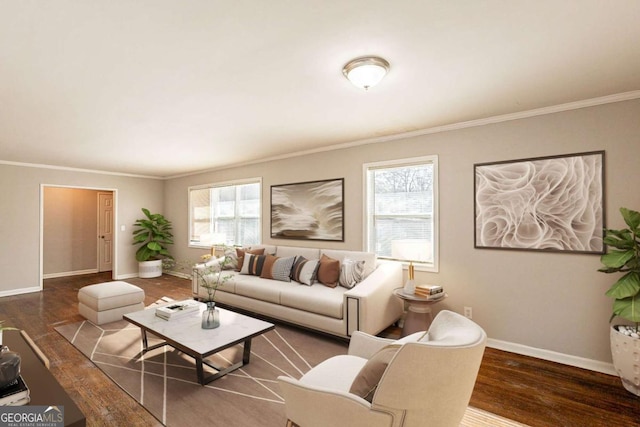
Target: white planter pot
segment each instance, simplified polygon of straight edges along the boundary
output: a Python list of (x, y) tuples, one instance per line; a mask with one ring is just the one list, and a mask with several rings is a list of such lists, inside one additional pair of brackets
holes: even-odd
[(613, 364), (616, 371), (620, 377), (623, 385), (626, 390), (640, 397), (640, 339), (628, 336), (621, 333), (613, 326), (610, 327), (610, 339)]
[(154, 260), (150, 261), (139, 262), (139, 278), (151, 278), (158, 277), (162, 275), (162, 260)]

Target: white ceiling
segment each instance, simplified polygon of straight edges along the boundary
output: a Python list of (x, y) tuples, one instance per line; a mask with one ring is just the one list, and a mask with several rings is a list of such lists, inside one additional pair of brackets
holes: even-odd
[[(636, 0), (445, 0), (437, 1), (335, 0), (0, 0), (0, 161), (39, 164), (164, 177), (259, 160), (346, 143), (632, 91), (640, 90), (640, 1)], [(381, 84), (367, 92), (354, 88), (341, 74), (342, 65), (357, 56), (378, 55), (390, 61), (391, 71)]]

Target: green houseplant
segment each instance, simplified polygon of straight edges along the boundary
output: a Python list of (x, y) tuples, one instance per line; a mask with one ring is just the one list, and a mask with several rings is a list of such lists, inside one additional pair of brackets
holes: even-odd
[(133, 245), (140, 245), (136, 252), (136, 259), (139, 263), (139, 276), (144, 278), (157, 277), (162, 274), (162, 261), (168, 259), (170, 260), (174, 258), (168, 252), (167, 246), (173, 244), (172, 223), (161, 214), (152, 214), (147, 208), (142, 208), (145, 218), (138, 219), (134, 224), (133, 237)]
[(623, 229), (605, 229), (604, 243), (614, 249), (601, 256), (601, 262), (604, 266), (597, 271), (607, 273), (625, 273), (606, 291), (606, 295), (614, 299), (610, 322), (617, 316), (634, 324), (633, 326), (617, 325), (610, 327), (611, 348), (614, 367), (620, 376), (624, 387), (633, 394), (640, 396), (640, 382), (635, 374), (640, 368), (640, 348), (638, 328), (640, 321), (640, 213), (626, 208), (619, 208), (627, 227)]

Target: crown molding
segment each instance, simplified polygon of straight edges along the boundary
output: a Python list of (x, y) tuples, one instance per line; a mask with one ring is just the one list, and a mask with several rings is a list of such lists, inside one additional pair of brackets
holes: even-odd
[(394, 141), (422, 136), (499, 123), (585, 108), (601, 105), (632, 100), (640, 98), (640, 90), (632, 91), (595, 98), (556, 105), (552, 106), (478, 119), (439, 126), (379, 137), (358, 140), (307, 150), (275, 156), (253, 161), (239, 163), (167, 177), (166, 179), (180, 178), (195, 175), (239, 167), (263, 163), (330, 151), (349, 148), (364, 145)]

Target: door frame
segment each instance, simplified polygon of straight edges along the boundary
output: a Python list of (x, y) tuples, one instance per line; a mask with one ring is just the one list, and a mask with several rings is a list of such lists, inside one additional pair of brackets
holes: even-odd
[(118, 189), (114, 188), (87, 186), (71, 185), (49, 184), (40, 184), (40, 188), (39, 239), (39, 287), (41, 291), (43, 290), (44, 272), (43, 273), (44, 265), (44, 194), (46, 188), (66, 188), (82, 190), (91, 190), (108, 192), (112, 192), (114, 208), (113, 223), (114, 234), (113, 239), (113, 260), (112, 279), (117, 278), (118, 262), (118, 224)]

